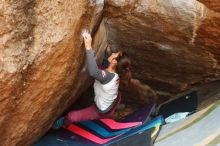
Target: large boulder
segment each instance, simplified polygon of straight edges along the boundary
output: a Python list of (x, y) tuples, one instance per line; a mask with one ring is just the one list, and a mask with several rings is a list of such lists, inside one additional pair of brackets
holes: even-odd
[(134, 77), (137, 78), (150, 85), (155, 89), (171, 93), (177, 93), (189, 89), (195, 85), (219, 79), (220, 75), (219, 61), (220, 47), (220, 13), (214, 12), (201, 3), (195, 0), (142, 0), (131, 0), (127, 1), (121, 0), (108, 0), (105, 21), (109, 42), (119, 48), (123, 49), (129, 53), (132, 59), (132, 69)]
[[(103, 1), (93, 1), (81, 0), (83, 1), (70, 0), (60, 1), (62, 0), (45, 1), (21, 0), (23, 1), (12, 0), (10, 1), (1, 1), (0, 6), (0, 82), (0, 133), (2, 133), (0, 137), (1, 145), (8, 146), (18, 145), (23, 146), (29, 145), (47, 131), (51, 126), (53, 122), (76, 98), (79, 93), (86, 89), (88, 77), (84, 66), (85, 52), (82, 46), (81, 29), (86, 28), (91, 30), (94, 35), (98, 31), (103, 9)], [(102, 30), (102, 34), (97, 33), (96, 37), (101, 38), (102, 41), (95, 44), (97, 52), (103, 46), (105, 35)]]

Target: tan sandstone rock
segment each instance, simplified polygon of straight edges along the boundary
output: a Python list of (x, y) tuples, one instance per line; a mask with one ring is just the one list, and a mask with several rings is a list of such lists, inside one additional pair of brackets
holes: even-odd
[(197, 0), (200, 1), (202, 3), (203, 3), (210, 9), (215, 11), (220, 12), (220, 1), (218, 0)]
[(134, 77), (140, 79), (158, 90), (166, 91), (172, 93), (176, 93), (190, 88), (196, 84), (200, 84), (202, 82), (210, 81), (219, 79), (219, 63), (220, 59), (219, 56), (220, 18), (219, 20), (220, 14), (215, 12), (214, 12), (201, 3), (195, 0), (165, 0), (126, 0), (108, 0), (108, 4), (105, 23), (107, 28), (108, 41), (120, 48), (122, 48), (129, 53), (132, 59), (132, 69)]
[[(10, 1), (1, 1), (0, 4), (0, 60), (0, 119), (0, 132), (5, 134), (0, 136), (1, 145), (8, 146), (18, 145), (23, 146), (29, 145), (47, 131), (51, 126), (53, 122), (75, 99), (70, 97), (75, 97), (82, 89), (86, 90), (85, 82), (89, 77), (83, 68), (85, 56), (80, 36), (82, 28), (87, 28), (95, 32), (98, 28), (103, 9), (103, 2), (99, 1), (86, 1), (69, 0), (61, 1), (62, 0), (47, 1), (37, 0), (39, 1), (28, 0), (20, 1), (12, 0)], [(100, 50), (101, 43), (97, 44), (95, 49)], [(105, 35), (101, 37), (105, 39)]]

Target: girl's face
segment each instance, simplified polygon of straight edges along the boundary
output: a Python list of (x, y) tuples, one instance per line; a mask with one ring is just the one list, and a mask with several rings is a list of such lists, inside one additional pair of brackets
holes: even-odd
[(117, 59), (120, 53), (121, 52), (115, 52), (117, 53), (112, 53), (111, 56), (109, 56), (108, 60), (110, 64), (115, 65), (117, 64)]

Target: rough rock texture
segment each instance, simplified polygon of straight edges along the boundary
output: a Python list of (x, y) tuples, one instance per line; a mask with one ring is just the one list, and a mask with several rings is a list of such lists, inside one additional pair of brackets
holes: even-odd
[[(83, 68), (85, 56), (80, 35), (82, 28), (89, 28), (94, 34), (98, 27), (101, 19), (103, 8), (103, 2), (99, 1), (88, 1), (68, 0), (62, 1), (58, 0), (50, 1), (42, 1), (24, 0), (20, 1), (14, 0), (0, 2), (0, 80), (0, 133), (5, 133), (0, 136), (1, 145), (8, 146), (18, 145), (23, 146), (29, 145), (38, 138), (50, 128), (52, 123), (75, 99), (73, 97), (80, 93), (81, 89), (85, 89), (87, 85), (83, 83), (88, 79), (88, 75)], [(96, 42), (95, 49), (100, 50), (99, 47), (104, 44), (105, 35), (103, 30), (101, 34), (97, 33), (97, 37), (102, 37), (102, 43)]]
[[(102, 58), (103, 51), (106, 46), (107, 39), (114, 46), (123, 49), (129, 53), (132, 59), (132, 68), (133, 76), (157, 90), (172, 93), (178, 93), (199, 84), (219, 79), (220, 75), (219, 63), (220, 59), (220, 53), (219, 49), (220, 43), (220, 25), (219, 0), (210, 1), (206, 0), (195, 1), (197, 0), (106, 0), (104, 6), (104, 0), (67, 0), (63, 1), (59, 0), (48, 1), (38, 0), (21, 0), (23, 1), (14, 0), (0, 1), (0, 127), (0, 133), (5, 133), (0, 136), (1, 145), (8, 146), (24, 146), (29, 145), (35, 141), (49, 129), (56, 118), (75, 101), (75, 100), (86, 88), (89, 84), (89, 79), (86, 71), (84, 50), (80, 36), (82, 28), (89, 28), (95, 37), (93, 48), (95, 49), (99, 62)], [(148, 86), (141, 86), (143, 89)]]
[(220, 30), (220, 14), (213, 11), (204, 6), (203, 4), (195, 0), (146, 0), (132, 0), (128, 1), (112, 0), (108, 0), (108, 5), (106, 14), (105, 23), (107, 28), (108, 40), (117, 47), (125, 50), (131, 55), (133, 66), (133, 76), (154, 87), (155, 89), (172, 93), (176, 93), (190, 88), (194, 85), (200, 83), (219, 79), (220, 72), (219, 65)]
[(203, 3), (210, 9), (215, 11), (220, 12), (220, 1), (218, 0), (197, 0), (200, 1), (202, 3)]

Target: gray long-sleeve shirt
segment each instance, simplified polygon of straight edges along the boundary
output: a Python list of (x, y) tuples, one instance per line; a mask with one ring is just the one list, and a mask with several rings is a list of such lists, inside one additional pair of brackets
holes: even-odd
[(94, 55), (94, 53), (92, 49), (88, 49), (90, 50), (86, 50), (86, 54), (87, 58), (88, 69), (90, 76), (91, 76), (95, 79), (99, 81), (99, 82), (103, 84), (107, 84), (109, 82), (114, 78), (115, 74), (110, 72), (106, 70), (102, 70), (98, 68)]

